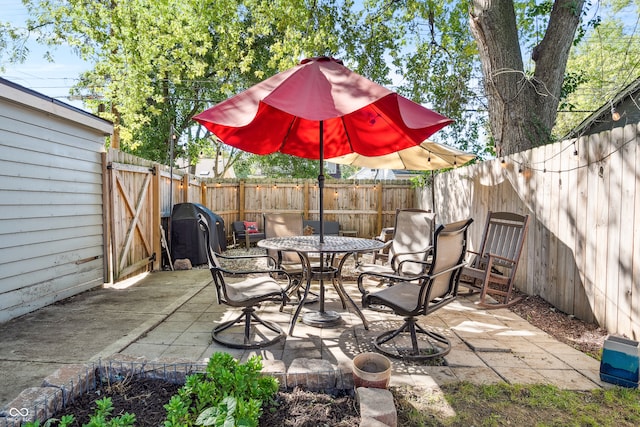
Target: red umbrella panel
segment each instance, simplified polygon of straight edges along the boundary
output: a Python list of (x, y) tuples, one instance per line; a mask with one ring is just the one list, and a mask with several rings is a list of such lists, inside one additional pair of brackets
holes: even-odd
[(194, 120), (199, 122), (226, 144), (251, 153), (262, 155), (279, 152), (303, 158), (320, 160), (321, 172), (319, 178), (320, 200), (320, 238), (323, 239), (322, 227), (323, 211), (322, 205), (323, 169), (324, 159), (355, 153), (367, 156), (379, 156), (417, 145), (442, 128), (450, 124), (452, 120), (395, 93), (351, 71), (338, 60), (327, 57), (317, 57), (304, 60), (294, 67), (271, 77), (195, 116)]

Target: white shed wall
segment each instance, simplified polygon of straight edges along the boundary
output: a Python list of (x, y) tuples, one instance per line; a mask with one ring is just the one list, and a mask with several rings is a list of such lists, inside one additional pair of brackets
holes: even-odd
[(112, 132), (112, 126), (109, 122), (0, 79), (0, 323), (91, 288), (102, 285), (104, 281), (104, 259), (102, 181), (102, 156), (105, 136)]

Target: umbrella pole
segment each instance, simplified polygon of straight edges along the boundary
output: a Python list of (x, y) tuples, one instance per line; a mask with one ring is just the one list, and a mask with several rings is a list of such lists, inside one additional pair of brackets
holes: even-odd
[[(325, 311), (324, 301), (325, 297), (324, 277), (335, 279), (335, 271), (332, 266), (325, 266), (325, 261), (324, 252), (320, 251), (320, 264), (317, 276), (320, 282), (319, 307), (319, 311), (315, 312), (309, 312), (303, 316), (303, 323), (314, 326), (325, 327), (334, 326), (340, 323), (341, 319), (340, 315), (334, 311)], [(319, 197), (319, 216), (320, 220), (319, 229), (319, 238), (320, 244), (324, 243), (324, 223), (323, 219), (324, 215), (323, 203), (324, 173), (324, 128), (322, 119), (319, 123), (319, 139), (320, 143), (319, 148), (320, 172), (318, 177)]]
[[(322, 119), (319, 123), (319, 142), (320, 140), (319, 148), (320, 170), (318, 178), (319, 192), (319, 240), (321, 244), (324, 243), (323, 204), (324, 173), (324, 149), (323, 144), (324, 140), (323, 129), (323, 123)], [(321, 251), (320, 256), (320, 269), (321, 273), (320, 284), (320, 294), (319, 298), (320, 304), (320, 312), (324, 313), (324, 285), (322, 277), (322, 272), (324, 268), (324, 255)]]
[(323, 209), (323, 203), (324, 175), (324, 140), (323, 123), (322, 119), (319, 123), (319, 139), (320, 143), (319, 147), (320, 171), (318, 178), (319, 192), (319, 217), (320, 221), (319, 228), (319, 235), (320, 243), (324, 243), (324, 229), (323, 218), (324, 214)]

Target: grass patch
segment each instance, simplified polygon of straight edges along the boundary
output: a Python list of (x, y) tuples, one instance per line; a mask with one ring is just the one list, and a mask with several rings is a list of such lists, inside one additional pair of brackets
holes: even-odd
[(446, 426), (587, 426), (640, 426), (640, 390), (618, 387), (588, 391), (569, 391), (546, 385), (510, 385), (506, 384), (484, 385), (475, 385), (465, 382), (442, 386), (440, 390), (423, 389), (412, 387), (391, 388), (398, 413), (398, 425), (405, 427)]

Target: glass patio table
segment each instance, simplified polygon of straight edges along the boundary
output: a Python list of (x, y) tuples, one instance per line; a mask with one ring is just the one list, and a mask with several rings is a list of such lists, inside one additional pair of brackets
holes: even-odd
[[(293, 251), (299, 254), (303, 267), (306, 284), (303, 296), (299, 303), (292, 319), (289, 334), (292, 335), (296, 323), (309, 292), (313, 280), (318, 280), (320, 284), (319, 303), (319, 310), (306, 312), (302, 318), (303, 323), (312, 326), (323, 327), (334, 326), (341, 322), (340, 313), (325, 310), (324, 293), (325, 295), (324, 280), (331, 280), (345, 308), (347, 302), (351, 303), (367, 330), (368, 324), (362, 312), (344, 288), (341, 275), (344, 264), (350, 255), (354, 256), (360, 253), (373, 252), (382, 248), (385, 244), (378, 240), (334, 235), (324, 236), (324, 242), (321, 243), (318, 235), (310, 235), (308, 236), (300, 236), (278, 237), (264, 239), (257, 242), (258, 246), (267, 249), (281, 251)], [(320, 266), (312, 267), (308, 256), (320, 254)], [(344, 254), (336, 267), (333, 262), (336, 254)], [(330, 266), (325, 264), (325, 254), (332, 261)]]

